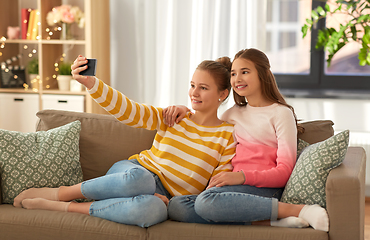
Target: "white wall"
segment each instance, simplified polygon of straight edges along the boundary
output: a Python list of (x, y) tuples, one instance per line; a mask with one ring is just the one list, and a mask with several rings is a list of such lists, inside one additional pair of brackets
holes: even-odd
[(354, 99), (334, 99), (302, 98), (286, 98), (287, 102), (293, 106), (296, 112), (298, 119), (302, 119), (303, 121), (318, 120), (332, 120), (334, 123), (334, 128), (335, 132), (339, 132), (348, 129), (350, 130), (350, 146), (361, 146), (365, 148), (367, 156), (366, 177), (366, 196), (370, 196), (370, 100)]

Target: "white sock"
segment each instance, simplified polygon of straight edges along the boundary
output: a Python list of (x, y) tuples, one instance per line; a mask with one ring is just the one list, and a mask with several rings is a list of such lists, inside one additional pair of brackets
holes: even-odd
[(21, 202), (25, 199), (42, 198), (55, 201), (59, 201), (58, 192), (59, 194), (59, 188), (48, 188), (44, 187), (46, 188), (31, 188), (24, 191), (19, 194), (14, 200), (14, 201), (13, 205), (16, 207), (22, 207)]
[(294, 217), (286, 217), (288, 218), (284, 218), (274, 221), (270, 221), (270, 225), (272, 226), (281, 227), (300, 228), (304, 228), (309, 226), (309, 223), (303, 219), (302, 218)]
[(71, 202), (66, 202), (54, 201), (41, 198), (34, 198), (32, 199), (24, 199), (22, 202), (22, 206), (27, 209), (39, 209), (57, 211), (62, 211), (67, 212), (68, 210), (68, 208)]
[(308, 222), (314, 229), (323, 231), (328, 232), (329, 230), (329, 218), (327, 213), (325, 209), (320, 206), (316, 204), (314, 205), (306, 205), (304, 206), (299, 214), (299, 217), (302, 218)]

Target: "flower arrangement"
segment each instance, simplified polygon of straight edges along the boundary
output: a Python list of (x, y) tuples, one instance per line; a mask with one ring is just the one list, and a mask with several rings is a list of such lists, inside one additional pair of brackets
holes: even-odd
[(83, 28), (85, 24), (85, 18), (84, 14), (80, 9), (78, 6), (64, 5), (60, 5), (62, 6), (54, 7), (47, 15), (47, 21), (48, 25), (53, 26), (57, 24), (64, 23), (68, 24), (77, 23), (79, 28)]

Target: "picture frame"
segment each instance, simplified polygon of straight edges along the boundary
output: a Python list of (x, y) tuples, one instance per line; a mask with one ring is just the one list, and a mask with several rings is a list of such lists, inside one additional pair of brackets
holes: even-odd
[(15, 67), (1, 68), (0, 81), (0, 88), (23, 88), (24, 83), (26, 83), (26, 75), (24, 67), (17, 67), (19, 66)]

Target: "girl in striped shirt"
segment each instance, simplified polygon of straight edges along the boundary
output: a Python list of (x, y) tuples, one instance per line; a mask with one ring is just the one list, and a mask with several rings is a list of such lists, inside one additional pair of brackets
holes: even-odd
[[(147, 227), (167, 219), (167, 209), (166, 205), (171, 197), (192, 194), (198, 194), (204, 190), (210, 178), (223, 171), (231, 171), (232, 167), (230, 162), (235, 153), (235, 143), (233, 137), (233, 125), (220, 120), (217, 116), (217, 110), (220, 104), (228, 97), (231, 86), (229, 81), (231, 64), (230, 59), (226, 57), (213, 61), (205, 61), (198, 65), (190, 83), (189, 95), (195, 113), (188, 113), (181, 122), (172, 127), (165, 124), (163, 116), (163, 109), (134, 102), (121, 93), (105, 84), (95, 77), (79, 75), (88, 66), (80, 66), (87, 62), (86, 58), (79, 55), (72, 66), (73, 77), (86, 87), (93, 98), (106, 110), (124, 124), (137, 128), (143, 128), (157, 131), (151, 148), (114, 164), (109, 170), (105, 176), (89, 180), (73, 186), (63, 186), (59, 188), (33, 188), (24, 191), (15, 198), (14, 206), (30, 209), (43, 209), (76, 212), (90, 215), (121, 223)], [(78, 203), (71, 200), (83, 198), (92, 199), (99, 201)]]

